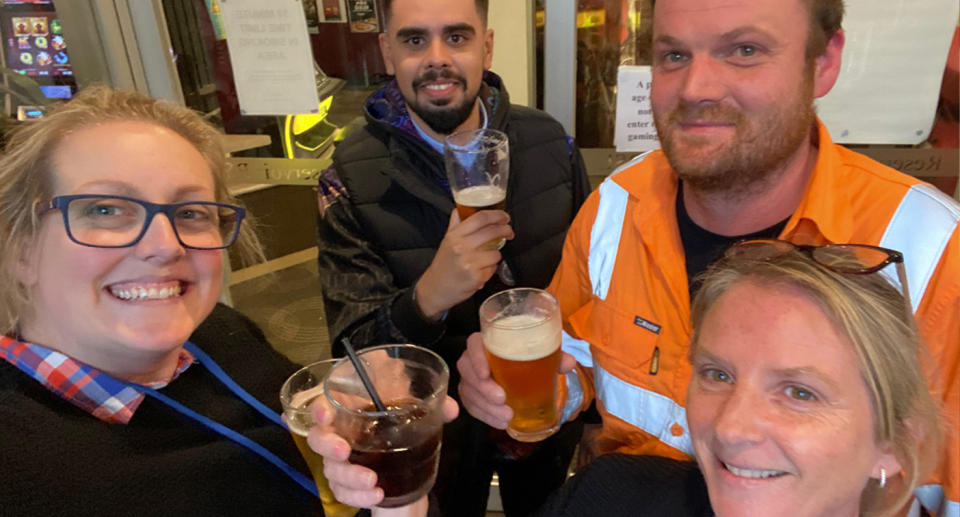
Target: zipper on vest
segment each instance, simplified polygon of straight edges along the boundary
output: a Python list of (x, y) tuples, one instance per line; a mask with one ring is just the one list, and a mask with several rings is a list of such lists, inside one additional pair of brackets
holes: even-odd
[(655, 346), (653, 354), (651, 359), (649, 373), (651, 375), (657, 375), (659, 370), (660, 362), (660, 351), (659, 346)]

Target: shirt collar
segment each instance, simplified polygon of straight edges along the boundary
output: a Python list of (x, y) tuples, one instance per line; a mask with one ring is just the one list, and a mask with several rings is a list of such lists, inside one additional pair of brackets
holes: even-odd
[[(833, 142), (825, 125), (818, 118), (816, 122), (817, 138), (817, 160), (808, 180), (800, 202), (781, 234), (781, 238), (803, 244), (846, 243), (851, 241), (853, 230), (853, 214), (850, 210), (850, 188), (842, 172), (843, 160), (837, 146)], [(677, 179), (663, 153), (658, 149), (645, 158), (652, 161), (652, 175), (613, 175), (612, 179), (632, 194), (644, 199), (645, 203), (639, 203), (633, 217), (636, 225), (642, 229), (649, 221), (661, 221), (654, 215), (672, 212), (677, 190)]]
[[(57, 395), (95, 417), (107, 423), (127, 424), (145, 396), (125, 382), (54, 350), (35, 344), (24, 342), (0, 335), (0, 356)], [(186, 349), (181, 349), (174, 374), (168, 381), (150, 384), (155, 389), (163, 387), (174, 380), (194, 362), (194, 358)]]
[[(429, 136), (411, 116), (411, 121), (419, 136), (432, 148), (442, 155), (444, 151), (443, 148), (443, 143)], [(487, 109), (484, 103), (478, 97), (476, 102), (479, 106), (481, 121), (480, 129), (484, 129), (487, 128), (489, 119), (487, 113)]]
[(833, 142), (825, 125), (817, 118), (818, 154), (816, 164), (808, 180), (801, 201), (783, 232), (783, 238), (796, 242), (806, 244), (845, 243), (850, 242), (853, 232), (853, 214), (850, 208), (850, 186), (843, 176), (842, 158), (837, 146)]

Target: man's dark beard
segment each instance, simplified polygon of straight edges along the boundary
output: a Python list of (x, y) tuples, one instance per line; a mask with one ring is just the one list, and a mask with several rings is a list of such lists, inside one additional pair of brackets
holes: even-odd
[[(428, 102), (408, 102), (413, 111), (436, 133), (446, 135), (451, 133), (466, 121), (472, 113), (479, 91), (476, 95), (465, 97), (459, 105), (453, 106), (447, 105), (446, 101), (442, 100), (438, 103)], [(413, 81), (414, 92), (418, 92), (420, 87), (424, 82), (431, 81), (441, 78), (454, 80), (460, 82), (464, 92), (468, 92), (466, 78), (454, 73), (447, 69), (437, 70), (431, 69)]]

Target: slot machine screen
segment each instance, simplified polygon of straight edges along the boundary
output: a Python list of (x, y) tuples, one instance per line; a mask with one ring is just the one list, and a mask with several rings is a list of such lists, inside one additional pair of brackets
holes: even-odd
[[(0, 30), (6, 43), (4, 50), (7, 67), (22, 74), (36, 79), (43, 85), (64, 83), (55, 79), (70, 77), (72, 82), (73, 71), (67, 43), (64, 37), (61, 22), (57, 15), (51, 0), (3, 0), (0, 12)], [(60, 89), (50, 91), (62, 99), (63, 93)], [(50, 77), (53, 81), (41, 80)]]

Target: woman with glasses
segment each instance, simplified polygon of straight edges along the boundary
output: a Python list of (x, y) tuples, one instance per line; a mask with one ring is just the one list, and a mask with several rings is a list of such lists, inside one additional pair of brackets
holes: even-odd
[(277, 389), (296, 367), (272, 351), (254, 324), (216, 302), (221, 293), (225, 247), (250, 260), (262, 255), (244, 210), (233, 201), (225, 185), (226, 162), (217, 132), (189, 110), (134, 94), (96, 86), (42, 118), (15, 129), (0, 160), (0, 275), (0, 500), (0, 515), (308, 515), (321, 512), (315, 486), (278, 415)]
[[(935, 466), (941, 433), (939, 415), (922, 373), (924, 356), (907, 300), (878, 271), (903, 259), (895, 251), (860, 245), (798, 246), (782, 241), (752, 241), (735, 245), (705, 276), (691, 309), (694, 333), (689, 356), (694, 371), (686, 399), (686, 417), (696, 461), (618, 454), (601, 455), (562, 487), (536, 515), (555, 517), (623, 516), (718, 517), (768, 516), (834, 517), (922, 515), (919, 501), (913, 501), (913, 490)], [(345, 463), (347, 445), (327, 429), (316, 428), (311, 443), (325, 454), (328, 476), (335, 491), (359, 500), (375, 501), (380, 496), (365, 469)], [(424, 515), (422, 504), (389, 515)]]

